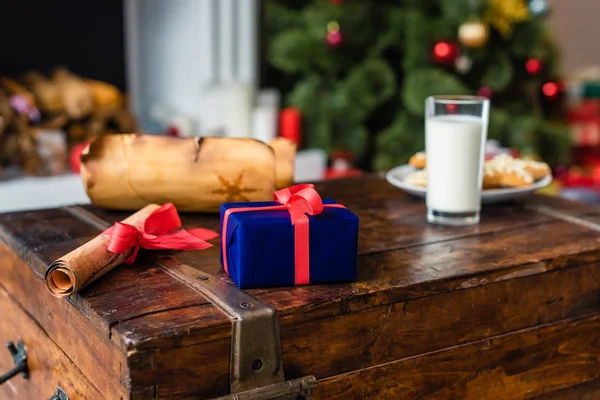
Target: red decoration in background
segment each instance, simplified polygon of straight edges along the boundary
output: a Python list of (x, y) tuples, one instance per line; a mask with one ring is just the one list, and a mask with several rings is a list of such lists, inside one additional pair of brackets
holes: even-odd
[(170, 125), (165, 132), (166, 136), (175, 137), (180, 137), (181, 135), (179, 128), (175, 125)]
[[(600, 100), (590, 99), (583, 101), (576, 106), (569, 109), (567, 113), (567, 120), (570, 130), (572, 142), (577, 147), (588, 147), (596, 148), (600, 143)], [(585, 165), (591, 165), (590, 160), (583, 160), (585, 155), (580, 154), (573, 158), (580, 164)]]
[(598, 193), (600, 193), (600, 166), (597, 161), (596, 164), (592, 164), (588, 167), (573, 167), (566, 170), (557, 171), (555, 175), (556, 179), (566, 188), (585, 188), (593, 190)]
[(433, 49), (434, 54), (435, 53), (436, 57), (443, 58), (445, 58), (449, 56), (452, 51), (452, 49), (448, 43), (441, 42), (441, 43), (436, 44), (434, 48)]
[(532, 58), (528, 59), (525, 65), (525, 67), (528, 73), (532, 75), (535, 75), (541, 71), (542, 65), (541, 61), (539, 59), (535, 58)]
[(74, 173), (78, 173), (80, 172), (80, 168), (81, 162), (80, 157), (84, 149), (88, 146), (89, 142), (85, 142), (83, 143), (79, 143), (73, 146), (70, 153), (70, 165), (71, 169)]
[(459, 48), (457, 43), (448, 41), (440, 41), (434, 45), (432, 57), (436, 63), (445, 64), (454, 64), (455, 60), (459, 55)]
[(491, 99), (493, 93), (492, 89), (486, 86), (484, 86), (479, 89), (477, 93), (479, 96)]
[(338, 30), (339, 31), (328, 32), (326, 36), (326, 41), (328, 45), (332, 48), (336, 48), (340, 46), (342, 43), (342, 35), (340, 31)]
[(295, 108), (285, 108), (280, 112), (279, 129), (279, 135), (282, 137), (292, 141), (298, 145), (300, 145), (301, 141), (301, 114), (299, 109)]
[(327, 27), (326, 42), (331, 49), (335, 49), (341, 45), (343, 40), (342, 35), (340, 31), (340, 26), (338, 22), (333, 20), (327, 23)]
[(326, 170), (324, 177), (326, 179), (331, 179), (354, 176), (361, 175), (363, 172), (353, 167), (354, 154), (351, 152), (342, 150), (332, 151), (330, 158), (331, 158), (331, 167)]
[(446, 107), (446, 111), (450, 114), (451, 114), (455, 113), (457, 109), (457, 105), (455, 104), (447, 104)]
[(589, 99), (581, 102), (575, 107), (568, 110), (567, 114), (567, 118), (569, 122), (590, 122), (588, 121), (596, 122), (600, 121), (600, 100), (593, 99)]
[(447, 43), (442, 42), (435, 45), (434, 52), (437, 57), (444, 58), (450, 55), (451, 51), (451, 46)]
[[(572, 189), (577, 190), (581, 189), (595, 192), (596, 194), (600, 195), (600, 100), (596, 99), (587, 99), (570, 108), (567, 114), (567, 120), (573, 145), (572, 152), (572, 160), (576, 166), (560, 171), (557, 170), (555, 175), (557, 180), (567, 189)], [(563, 90), (563, 82), (555, 82), (559, 91)]]
[(596, 99), (588, 99), (580, 102), (575, 108), (571, 108), (568, 112), (568, 116), (569, 120), (585, 119), (600, 116), (600, 100)]
[(510, 151), (510, 155), (514, 158), (515, 158), (519, 159), (523, 157), (522, 156), (521, 152), (517, 149), (511, 149)]
[(345, 3), (346, 0), (329, 0), (331, 4), (337, 5), (341, 5), (341, 4)]
[(560, 88), (558, 83), (554, 82), (546, 82), (542, 87), (542, 91), (545, 96), (549, 98), (554, 98), (559, 94)]

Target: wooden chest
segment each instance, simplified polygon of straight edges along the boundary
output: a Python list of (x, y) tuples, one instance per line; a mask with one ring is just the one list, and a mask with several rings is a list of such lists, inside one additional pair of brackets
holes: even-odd
[[(240, 398), (387, 399), (515, 399), (539, 397), (545, 399), (600, 399), (600, 209), (556, 199), (535, 196), (525, 202), (485, 207), (479, 226), (458, 228), (427, 225), (423, 202), (407, 196), (381, 179), (373, 176), (322, 183), (317, 188), (324, 197), (334, 198), (360, 216), (358, 283), (240, 291), (232, 286), (219, 265), (218, 246), (202, 252), (144, 253), (133, 265), (121, 266), (69, 299), (57, 299), (46, 293), (42, 277), (49, 263), (97, 235), (105, 227), (124, 216), (86, 206), (0, 215), (0, 341), (23, 341), (28, 355), (29, 380), (18, 376), (0, 386), (0, 399), (152, 399), (202, 399), (229, 395), (232, 387)], [(218, 217), (210, 215), (183, 215), (184, 226), (218, 229)], [(0, 349), (0, 374), (15, 366), (10, 352)], [(55, 395), (59, 386), (64, 394)]]

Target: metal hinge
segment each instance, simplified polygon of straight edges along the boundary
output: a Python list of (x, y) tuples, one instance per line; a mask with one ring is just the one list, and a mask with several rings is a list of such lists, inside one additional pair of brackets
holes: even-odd
[[(232, 336), (230, 362), (230, 395), (221, 399), (274, 399), (308, 399), (312, 388), (316, 385), (316, 378), (309, 376), (285, 382), (281, 353), (279, 320), (275, 310), (226, 280), (206, 273), (176, 260), (169, 256), (162, 256), (157, 259), (159, 267), (165, 272), (203, 295), (228, 316), (232, 319)], [(81, 207), (75, 206), (66, 208), (74, 216), (103, 230), (107, 228), (109, 224)]]

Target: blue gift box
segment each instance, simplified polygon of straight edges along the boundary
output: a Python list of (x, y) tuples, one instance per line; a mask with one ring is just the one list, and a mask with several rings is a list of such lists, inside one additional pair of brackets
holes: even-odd
[[(225, 233), (222, 219), (228, 209), (243, 208), (252, 208), (282, 205), (276, 202), (234, 202), (221, 204), (221, 237), (225, 239), (225, 248), (227, 252), (228, 273), (235, 283), (242, 289), (265, 287), (290, 286), (295, 285), (295, 230), (292, 224), (290, 214), (287, 210), (266, 210), (230, 212)], [(358, 216), (344, 208), (325, 208), (319, 215), (309, 215), (309, 284), (343, 282), (353, 281), (357, 279)], [(325, 200), (322, 204), (335, 204), (335, 201)], [(223, 245), (221, 245), (221, 264), (223, 265)]]

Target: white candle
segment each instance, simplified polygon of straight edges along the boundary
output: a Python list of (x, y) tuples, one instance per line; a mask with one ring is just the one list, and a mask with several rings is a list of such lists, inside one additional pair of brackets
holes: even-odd
[(217, 103), (218, 121), (219, 127), (222, 127), (225, 136), (232, 137), (251, 137), (251, 128), (253, 93), (251, 85), (239, 82), (231, 82), (223, 84), (216, 88), (214, 95)]
[(313, 182), (322, 180), (324, 176), (327, 165), (327, 154), (322, 149), (305, 149), (297, 152), (295, 160), (294, 175), (294, 182)]
[(252, 137), (267, 143), (274, 139), (277, 135), (277, 128), (279, 112), (279, 107), (280, 93), (275, 89), (266, 89), (259, 93), (257, 101), (257, 107), (254, 109), (253, 114)]
[(259, 106), (253, 110), (253, 124), (252, 137), (263, 142), (268, 143), (276, 137), (277, 113), (272, 107), (264, 106)]

